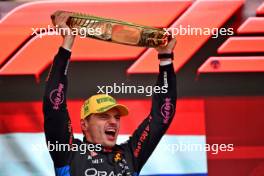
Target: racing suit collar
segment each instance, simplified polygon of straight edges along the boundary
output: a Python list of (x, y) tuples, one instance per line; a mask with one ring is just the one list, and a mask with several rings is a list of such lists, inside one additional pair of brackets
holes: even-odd
[[(119, 145), (116, 145), (112, 147), (106, 147), (102, 146), (102, 150), (98, 152), (101, 153), (99, 152), (103, 153), (107, 153), (115, 151), (119, 151), (118, 146)], [(96, 145), (96, 143), (91, 142), (87, 140), (85, 136), (84, 135), (83, 140), (84, 143)]]

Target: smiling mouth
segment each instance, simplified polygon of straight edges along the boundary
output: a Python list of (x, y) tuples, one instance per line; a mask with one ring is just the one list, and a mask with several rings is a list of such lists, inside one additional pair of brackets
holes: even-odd
[(118, 129), (114, 128), (110, 127), (112, 128), (107, 128), (105, 131), (106, 137), (107, 135), (108, 140), (112, 140), (111, 141), (115, 140), (116, 135), (117, 131), (117, 130)]

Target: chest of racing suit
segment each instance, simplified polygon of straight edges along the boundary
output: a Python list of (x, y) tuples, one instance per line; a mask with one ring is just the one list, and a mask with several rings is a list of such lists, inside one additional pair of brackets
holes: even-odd
[[(69, 171), (71, 175), (90, 176), (103, 176), (101, 175), (110, 176), (120, 176), (124, 175), (128, 176), (137, 175), (137, 174), (134, 167), (136, 165), (133, 161), (133, 157), (131, 152), (127, 151), (128, 147), (126, 150), (126, 144), (121, 145), (123, 146), (117, 145), (111, 149), (104, 151), (102, 147), (102, 151), (96, 152), (87, 150), (86, 152), (75, 151), (73, 152), (70, 160)], [(79, 140), (75, 140), (74, 142), (78, 145), (84, 145), (88, 143), (86, 143)], [(58, 168), (57, 171), (58, 173)]]

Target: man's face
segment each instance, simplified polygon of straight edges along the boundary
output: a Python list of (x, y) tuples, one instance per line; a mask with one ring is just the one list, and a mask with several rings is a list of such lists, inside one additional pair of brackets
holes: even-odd
[(113, 108), (103, 113), (97, 114), (92, 114), (89, 118), (88, 116), (85, 120), (81, 120), (81, 127), (85, 135), (86, 139), (90, 142), (94, 143), (99, 144), (106, 147), (112, 147), (116, 144), (116, 140), (119, 132), (120, 124), (120, 114), (118, 110), (119, 109)]

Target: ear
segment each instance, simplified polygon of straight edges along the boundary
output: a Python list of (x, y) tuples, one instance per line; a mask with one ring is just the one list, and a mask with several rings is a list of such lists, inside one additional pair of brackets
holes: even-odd
[(80, 122), (80, 124), (82, 131), (87, 131), (88, 126), (85, 120), (81, 119)]

